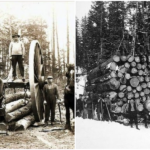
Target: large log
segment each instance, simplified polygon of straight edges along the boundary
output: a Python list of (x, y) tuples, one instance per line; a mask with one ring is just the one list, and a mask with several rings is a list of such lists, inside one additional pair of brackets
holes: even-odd
[(91, 80), (91, 84), (103, 82), (111, 78), (112, 78), (111, 75), (111, 73), (108, 73), (104, 75), (97, 78)]
[(147, 88), (147, 84), (146, 83), (142, 83), (141, 86), (143, 89)]
[(137, 87), (139, 85), (139, 81), (137, 77), (135, 76), (131, 78), (130, 81), (130, 85), (133, 87)]
[(130, 92), (128, 93), (127, 94), (127, 99), (132, 99), (134, 96), (135, 95), (131, 92)]
[(123, 65), (127, 68), (130, 68), (130, 64), (127, 62)]
[(6, 104), (6, 110), (5, 108), (6, 113), (12, 112), (13, 111), (21, 107), (26, 105), (27, 103), (27, 101), (23, 99), (19, 99), (19, 100), (13, 102), (9, 102), (11, 103)]
[(137, 69), (141, 70), (142, 68), (142, 66), (139, 62), (137, 65)]
[(139, 98), (139, 93), (135, 93), (134, 97), (137, 98)]
[(128, 62), (133, 62), (134, 60), (134, 56), (130, 55), (132, 56), (128, 56)]
[(135, 62), (139, 63), (140, 61), (140, 57), (138, 56), (135, 57)]
[(119, 88), (120, 84), (120, 82), (115, 78), (113, 78), (105, 82), (98, 84), (97, 83), (96, 91), (101, 92), (103, 92), (113, 90), (117, 90)]
[(33, 115), (34, 114), (30, 115), (24, 117), (20, 120), (16, 122), (15, 126), (15, 130), (25, 130), (31, 125), (35, 122), (35, 119)]
[(10, 113), (6, 113), (6, 114), (5, 120), (8, 122), (12, 121), (13, 120), (19, 119), (31, 113), (32, 111), (32, 105), (30, 101), (27, 105), (21, 108)]
[(145, 90), (144, 88), (144, 92), (146, 95), (150, 94), (150, 91), (147, 87)]
[(131, 71), (132, 74), (135, 74), (139, 71), (135, 68), (132, 68)]
[(142, 89), (142, 88), (139, 84), (136, 88), (137, 91), (141, 91)]
[(118, 95), (119, 98), (123, 98), (125, 94), (123, 92), (119, 92)]
[(127, 80), (131, 78), (130, 74), (128, 72), (127, 74), (126, 72), (125, 77)]
[(125, 76), (124, 76), (120, 78), (120, 83), (125, 85), (127, 82), (127, 78), (126, 80)]
[(144, 77), (142, 76), (138, 76), (139, 82), (143, 82), (144, 81)]
[(92, 70), (89, 74), (88, 79), (91, 80), (100, 76), (109, 72), (109, 70), (116, 70), (117, 64), (113, 61), (120, 61), (120, 60), (119, 56), (116, 56), (116, 55), (112, 57), (105, 62), (101, 64)]
[(138, 73), (141, 77), (142, 76), (144, 72), (142, 71), (144, 70), (139, 70)]
[[(5, 104), (15, 101), (19, 99), (20, 99), (24, 98), (25, 94), (24, 92), (19, 92), (21, 93), (17, 93), (6, 95)], [(27, 92), (26, 98), (30, 98), (31, 97), (30, 92)]]
[(127, 59), (127, 57), (125, 56), (121, 56), (121, 61), (125, 62)]
[(106, 97), (108, 94), (110, 101), (116, 101), (117, 95), (117, 93), (113, 91), (109, 92), (104, 92), (102, 93), (102, 97)]
[(127, 86), (127, 90), (128, 92), (132, 91), (132, 87), (131, 86)]
[(135, 67), (136, 66), (136, 62), (134, 60), (131, 64), (132, 67)]
[(124, 91), (126, 89), (126, 85), (120, 85), (119, 89), (120, 91)]

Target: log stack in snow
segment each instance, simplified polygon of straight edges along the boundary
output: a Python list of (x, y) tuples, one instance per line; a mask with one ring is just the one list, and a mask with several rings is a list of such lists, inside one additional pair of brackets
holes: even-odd
[(136, 101), (137, 107), (141, 112), (143, 109), (143, 104), (150, 111), (150, 100), (149, 96), (150, 94), (150, 57), (148, 56), (116, 56), (116, 55), (111, 58), (94, 69), (88, 74), (88, 83), (86, 89), (87, 92), (93, 92), (99, 94), (106, 95), (105, 93), (109, 94), (111, 98), (112, 97), (114, 96), (113, 100), (117, 105), (115, 109), (114, 110), (119, 113), (120, 112), (125, 112), (126, 104), (127, 106), (127, 101), (132, 99)]
[(27, 96), (25, 100), (24, 97), (24, 93), (22, 92), (18, 93), (16, 93), (7, 95), (4, 103), (6, 104), (5, 109), (6, 114), (5, 115), (5, 119), (8, 124), (8, 128), (9, 130), (26, 129), (35, 122), (34, 117), (32, 113), (31, 101), (30, 97), (30, 93), (27, 93)]

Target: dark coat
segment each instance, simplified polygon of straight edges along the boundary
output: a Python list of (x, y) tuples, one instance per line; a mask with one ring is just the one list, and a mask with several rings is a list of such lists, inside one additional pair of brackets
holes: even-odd
[(81, 99), (78, 99), (76, 103), (76, 110), (82, 111), (83, 109), (83, 103)]

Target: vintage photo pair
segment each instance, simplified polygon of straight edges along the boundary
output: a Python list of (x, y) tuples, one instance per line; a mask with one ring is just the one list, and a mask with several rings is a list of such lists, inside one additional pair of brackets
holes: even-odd
[(119, 149), (137, 149), (149, 148), (150, 96), (150, 36), (149, 32), (150, 26), (150, 1), (71, 1), (57, 2), (52, 1), (42, 2), (13, 2), (0, 2), (0, 102), (0, 148), (15, 149)]

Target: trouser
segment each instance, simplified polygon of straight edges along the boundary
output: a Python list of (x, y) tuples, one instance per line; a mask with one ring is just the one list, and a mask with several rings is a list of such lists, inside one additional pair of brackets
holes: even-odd
[(133, 121), (134, 121), (136, 126), (138, 126), (137, 118), (137, 114), (134, 110), (133, 113), (131, 110), (130, 115), (130, 125), (133, 126)]
[(86, 108), (84, 108), (83, 113), (83, 119), (86, 119), (87, 118), (88, 112)]
[(12, 73), (13, 77), (16, 77), (16, 67), (17, 63), (18, 63), (21, 76), (24, 77), (24, 69), (23, 62), (22, 55), (12, 55), (12, 69), (13, 69)]
[(92, 110), (90, 110), (92, 109), (88, 110), (88, 118), (91, 119), (93, 118)]
[(56, 99), (53, 100), (49, 100), (51, 101), (46, 103), (48, 104), (45, 105), (45, 122), (48, 122), (49, 121), (49, 117), (51, 113), (51, 122), (54, 122), (55, 116), (56, 100)]
[(80, 112), (78, 111), (76, 111), (76, 117), (80, 117)]

